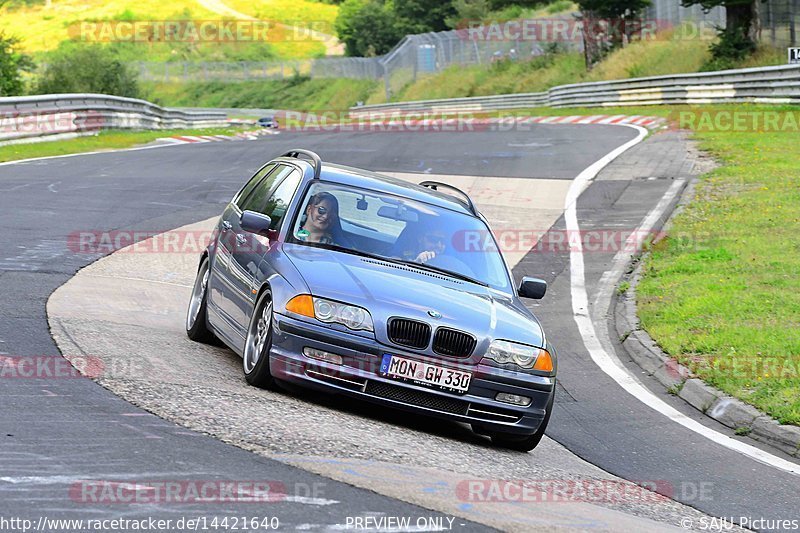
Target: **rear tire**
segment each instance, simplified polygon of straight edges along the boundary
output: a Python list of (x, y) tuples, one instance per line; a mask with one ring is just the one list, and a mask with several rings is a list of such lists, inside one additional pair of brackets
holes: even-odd
[(546, 407), (546, 412), (545, 416), (536, 432), (531, 435), (521, 437), (506, 433), (490, 433), (493, 443), (498, 446), (517, 451), (528, 452), (537, 447), (544, 435), (551, 416), (552, 410), (554, 403), (555, 389)]
[(210, 272), (209, 267), (209, 260), (206, 256), (199, 267), (187, 313), (186, 324), (186, 329), (187, 335), (192, 341), (208, 344), (212, 344), (216, 342), (216, 338), (213, 332), (208, 328), (207, 319), (207, 291)]
[(272, 343), (272, 328), (273, 312), (271, 292), (267, 288), (258, 298), (251, 317), (243, 355), (243, 368), (246, 381), (251, 385), (256, 387), (274, 390), (278, 388), (275, 380), (271, 374), (269, 366), (270, 362), (270, 354)]

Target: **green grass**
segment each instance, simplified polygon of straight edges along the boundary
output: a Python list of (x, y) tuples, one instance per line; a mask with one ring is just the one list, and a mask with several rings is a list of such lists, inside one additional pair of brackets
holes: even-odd
[(617, 288), (617, 292), (620, 296), (621, 295), (625, 293), (629, 290), (631, 284), (627, 281), (622, 281)]
[[(579, 53), (556, 53), (538, 57), (528, 61), (502, 61), (489, 65), (453, 66), (440, 73), (421, 77), (416, 80), (393, 79), (391, 84), (393, 88), (392, 101), (406, 101), (545, 91), (555, 86), (567, 84), (697, 72), (702, 70), (710, 57), (708, 49), (710, 41), (705, 39), (677, 39), (678, 33), (670, 31), (661, 33), (654, 39), (635, 42), (612, 53), (590, 71), (586, 70), (583, 55)], [(763, 46), (751, 57), (733, 66), (738, 68), (773, 65), (785, 63), (785, 51)], [(385, 94), (382, 87), (371, 94), (367, 103), (374, 104), (385, 102)]]
[(241, 129), (227, 128), (206, 128), (202, 129), (157, 130), (125, 132), (127, 131), (103, 131), (96, 135), (80, 137), (72, 139), (0, 146), (0, 162), (40, 157), (64, 155), (77, 153), (126, 148), (147, 143), (162, 137), (168, 137), (176, 135), (203, 135), (226, 134), (234, 133)]
[[(181, 19), (204, 20), (229, 19), (233, 17), (216, 13), (193, 0), (174, 0), (169, 2), (151, 0), (54, 0), (48, 9), (43, 2), (23, 5), (6, 5), (0, 9), (0, 30), (20, 38), (22, 50), (39, 58), (45, 57), (43, 53), (56, 49), (61, 42), (69, 40), (79, 33), (76, 26), (82, 21), (107, 21), (116, 20), (160, 21)], [(287, 39), (286, 35), (295, 35), (276, 30), (274, 39), (255, 47), (250, 43), (191, 43), (179, 42), (157, 43), (129, 43), (121, 55), (123, 60), (167, 61), (186, 60), (260, 60), (258, 51), (270, 50), (271, 54), (286, 58), (305, 58), (323, 55), (326, 47), (319, 42), (301, 39)], [(253, 2), (230, 0), (223, 3), (247, 15), (303, 27), (314, 25), (330, 26), (338, 11), (338, 6), (321, 4), (304, 0), (260, 0)], [(246, 48), (255, 48), (257, 52), (250, 52)], [(130, 56), (124, 52), (135, 51)]]
[(295, 25), (309, 27), (325, 33), (334, 34), (333, 25), (338, 13), (338, 6), (334, 4), (328, 4), (310, 0), (225, 0), (226, 5), (244, 14), (263, 20), (273, 20)]
[(258, 81), (235, 83), (216, 82), (176, 83), (142, 83), (148, 98), (166, 106), (263, 108), (288, 109), (306, 111), (345, 110), (354, 105), (359, 101), (364, 101), (380, 82), (370, 80), (336, 79), (309, 79), (302, 76), (283, 80)]
[(526, 19), (535, 19), (558, 15), (568, 16), (571, 13), (579, 11), (578, 5), (570, 0), (557, 0), (550, 4), (546, 5), (539, 4), (534, 7), (524, 7), (520, 5), (511, 5), (489, 12), (486, 16), (482, 18), (484, 22), (502, 22), (511, 20)]
[[(578, 54), (556, 54), (524, 62), (502, 62), (489, 66), (453, 66), (436, 75), (424, 77), (407, 86), (393, 96), (393, 101), (405, 101), (476, 96), (525, 92), (539, 92), (556, 85), (571, 83), (580, 78), (585, 71), (583, 58)], [(370, 96), (369, 103), (383, 103), (385, 99), (382, 86)]]
[(708, 383), (759, 408), (784, 423), (800, 424), (800, 231), (800, 158), (796, 150), (797, 132), (705, 132), (695, 133), (703, 149), (715, 155), (724, 165), (700, 180), (694, 201), (675, 219), (670, 233), (681, 238), (668, 238), (655, 245), (644, 266), (644, 277), (638, 289), (638, 304), (642, 325), (664, 349)]
[[(330, 35), (335, 35), (333, 25), (338, 13), (338, 6), (333, 4), (327, 4), (306, 0), (225, 0), (225, 5), (243, 14), (262, 20), (276, 21), (301, 28), (306, 28)], [(274, 32), (275, 38), (271, 39), (270, 43), (280, 57), (303, 58), (324, 55), (325, 45), (320, 41), (309, 39), (307, 31), (296, 31), (292, 29), (281, 29)]]
[(585, 81), (599, 81), (674, 74), (699, 71), (710, 57), (708, 49), (710, 42), (706, 40), (673, 38), (675, 32), (661, 32), (656, 40), (648, 40), (636, 42), (614, 52), (601, 62), (589, 73), (584, 76)]
[(60, 42), (70, 38), (69, 28), (71, 24), (86, 20), (167, 20), (175, 18), (175, 14), (188, 9), (198, 19), (215, 19), (215, 14), (202, 8), (199, 3), (189, 0), (177, 0), (169, 2), (158, 0), (139, 0), (135, 2), (128, 0), (54, 0), (50, 9), (41, 3), (20, 6), (8, 5), (0, 9), (0, 28), (8, 34), (20, 37), (23, 50), (30, 53), (56, 49)]

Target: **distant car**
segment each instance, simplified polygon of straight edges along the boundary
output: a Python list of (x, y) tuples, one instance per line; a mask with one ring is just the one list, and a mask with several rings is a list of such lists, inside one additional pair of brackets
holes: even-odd
[(274, 116), (264, 116), (266, 117), (259, 118), (257, 122), (258, 126), (265, 128), (277, 128), (278, 124)]
[[(234, 197), (220, 218), (207, 251), (201, 256), (185, 325), (190, 339), (209, 343), (216, 336), (243, 358), (244, 377), (252, 385), (271, 389), (283, 382), (349, 396), (410, 412), (469, 423), (477, 433), (491, 436), (496, 444), (519, 450), (530, 451), (540, 442), (552, 412), (558, 359), (539, 322), (518, 297), (543, 298), (547, 283), (526, 276), (517, 287), (485, 220), (465, 193), (442, 183), (424, 182), (418, 185), (362, 170), (322, 162), (315, 153), (295, 149), (261, 167)], [(486, 246), (466, 247), (462, 243), (479, 241)]]

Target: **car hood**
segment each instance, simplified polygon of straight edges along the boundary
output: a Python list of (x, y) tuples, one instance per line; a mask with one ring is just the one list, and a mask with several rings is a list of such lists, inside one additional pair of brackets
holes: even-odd
[[(391, 347), (386, 330), (387, 320), (393, 317), (404, 317), (428, 323), (434, 330), (441, 325), (473, 334), (478, 342), (473, 358), (477, 362), (493, 339), (503, 339), (543, 347), (544, 337), (540, 324), (518, 299), (496, 290), (446, 276), (387, 261), (378, 261), (346, 253), (300, 245), (286, 244), (284, 250), (303, 277), (313, 295), (359, 306), (368, 309), (375, 325), (376, 338)], [(437, 357), (430, 351), (422, 352)], [(438, 313), (441, 317), (433, 318)]]

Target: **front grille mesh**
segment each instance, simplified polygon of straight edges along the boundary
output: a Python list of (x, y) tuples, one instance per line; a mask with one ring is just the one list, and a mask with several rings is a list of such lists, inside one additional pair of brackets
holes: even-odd
[(425, 392), (371, 380), (368, 383), (365, 392), (370, 395), (388, 399), (435, 410), (454, 414), (465, 415), (469, 406), (467, 402), (449, 398)]
[(423, 349), (427, 347), (429, 343), (431, 334), (431, 327), (427, 324), (417, 321), (399, 318), (394, 318), (388, 322), (388, 337), (394, 343), (399, 345), (417, 349)]
[(447, 356), (464, 357), (470, 356), (475, 348), (477, 343), (475, 337), (466, 333), (446, 328), (439, 328), (436, 332), (433, 342), (433, 351), (438, 354)]

